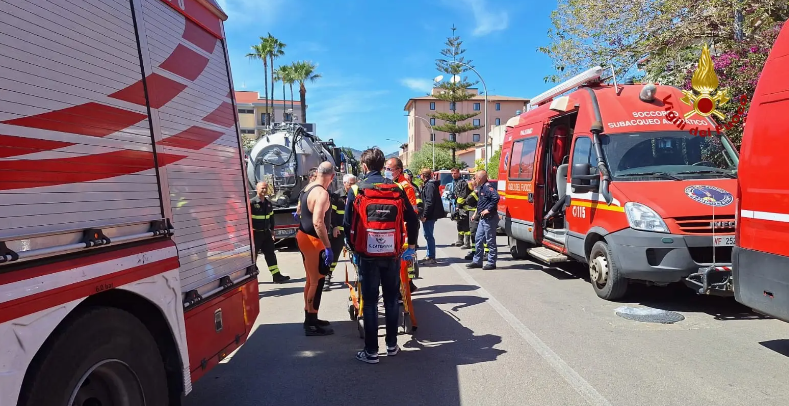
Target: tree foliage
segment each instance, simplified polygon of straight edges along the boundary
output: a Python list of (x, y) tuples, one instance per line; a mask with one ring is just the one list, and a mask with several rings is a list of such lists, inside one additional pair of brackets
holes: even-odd
[[(413, 153), (409, 160), (409, 164), (408, 166), (414, 173), (418, 173), (423, 168), (433, 168), (433, 152), (432, 143), (427, 142), (423, 146), (423, 147)], [(466, 162), (454, 163), (450, 151), (438, 148), (438, 144), (436, 144), (435, 155), (436, 170), (450, 169), (454, 166), (458, 166), (460, 169), (467, 168)]]
[(341, 149), (344, 154), (346, 158), (346, 164), (348, 168), (352, 174), (357, 175), (361, 172), (361, 167), (360, 163), (356, 158), (352, 149), (348, 147), (341, 147)]
[(463, 55), (466, 51), (462, 47), (463, 40), (453, 34), (456, 28), (452, 27), (453, 36), (447, 38), (446, 47), (440, 53), (443, 58), (436, 60), (436, 66), (438, 71), (445, 75), (444, 79), (434, 86), (440, 90), (434, 95), (437, 99), (451, 103), (451, 113), (438, 112), (427, 115), (444, 123), (433, 126), (434, 131), (448, 133), (449, 137), (436, 144), (437, 148), (450, 151), (452, 162), (456, 162), (456, 151), (466, 149), (476, 145), (473, 143), (465, 143), (457, 142), (457, 136), (466, 132), (476, 130), (485, 126), (477, 126), (463, 122), (478, 115), (480, 113), (457, 113), (454, 107), (460, 102), (468, 100), (475, 96), (468, 90), (478, 82), (471, 82), (463, 74), (470, 69), (463, 64), (471, 65), (472, 60), (466, 60)]
[(499, 165), (500, 158), (501, 154), (501, 149), (497, 149), (494, 153), (489, 159), (487, 167), (485, 167), (484, 159), (479, 159), (475, 160), (475, 166), (474, 171), (485, 169), (488, 174), (489, 179), (498, 179)]
[[(596, 65), (613, 66), (620, 83), (629, 72), (638, 71), (641, 80), (690, 89), (690, 79), (697, 65), (703, 43), (709, 44), (721, 88), (728, 88), (731, 98), (743, 96), (752, 97), (759, 74), (782, 23), (789, 18), (789, 3), (785, 0), (707, 0), (703, 2), (692, 0), (614, 0), (603, 2), (588, 0), (559, 0), (558, 9), (552, 13), (553, 28), (548, 31), (550, 43), (538, 49), (552, 59), (556, 73), (545, 78), (546, 82), (564, 80)], [(743, 126), (739, 123), (726, 133), (739, 146)], [(730, 118), (738, 103), (730, 102), (719, 109)]]

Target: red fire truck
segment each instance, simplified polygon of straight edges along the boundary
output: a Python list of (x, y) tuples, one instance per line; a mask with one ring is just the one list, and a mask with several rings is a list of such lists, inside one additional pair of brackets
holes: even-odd
[(731, 295), (730, 266), (734, 227), (733, 192), (736, 186), (737, 151), (725, 135), (718, 135), (711, 119), (695, 115), (683, 120), (684, 130), (668, 115), (672, 110), (681, 117), (692, 109), (680, 101), (684, 95), (674, 87), (649, 84), (605, 85), (601, 79), (603, 68), (595, 67), (532, 99), (532, 109), (509, 121), (501, 155), (499, 181), (505, 193), (504, 224), (512, 254), (520, 259), (529, 255), (547, 264), (573, 260), (588, 264), (592, 286), (599, 297), (610, 300), (621, 298), (632, 280), (661, 285), (684, 280), (701, 293)]
[(738, 217), (733, 260), (735, 296), (736, 300), (758, 311), (789, 322), (789, 247), (786, 242), (789, 234), (789, 201), (786, 188), (781, 180), (775, 181), (772, 173), (789, 161), (789, 154), (782, 148), (789, 133), (789, 124), (782, 119), (789, 111), (789, 83), (786, 79), (786, 73), (789, 68), (789, 24), (785, 24), (771, 51), (758, 83), (751, 105), (741, 147), (744, 159), (741, 163), (737, 196)]
[(245, 341), (260, 309), (243, 161), (223, 26), (226, 16), (214, 0), (94, 0), (66, 1), (6, 0), (2, 6), (0, 35), (0, 197), (0, 404), (26, 406), (107, 404), (148, 405), (180, 404), (180, 398), (190, 392), (194, 382)]

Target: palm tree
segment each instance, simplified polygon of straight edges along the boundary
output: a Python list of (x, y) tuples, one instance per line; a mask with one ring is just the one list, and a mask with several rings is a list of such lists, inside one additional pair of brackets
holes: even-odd
[(307, 123), (306, 112), (306, 92), (305, 81), (313, 82), (321, 77), (321, 74), (315, 73), (316, 65), (309, 61), (299, 61), (293, 63), (292, 67), (293, 67), (294, 80), (299, 83), (300, 87), (299, 94), (300, 92), (300, 97), (302, 116), (303, 123)]
[[(269, 44), (264, 37), (260, 37), (261, 42), (259, 44), (251, 46), (253, 52), (247, 54), (246, 56), (251, 60), (262, 60), (264, 67), (265, 92), (266, 104), (265, 113), (267, 118), (269, 117), (268, 100), (269, 100), (268, 93), (268, 56), (270, 52)], [(269, 122), (268, 118), (266, 121)]]
[(284, 48), (287, 46), (275, 37), (269, 32), (267, 37), (261, 39), (266, 45), (267, 55), (269, 59), (272, 68), (271, 75), (272, 115), (273, 117), (274, 103), (274, 88), (275, 84), (274, 75), (274, 59), (284, 55)]
[(286, 88), (285, 86), (287, 82), (288, 70), (288, 66), (279, 66), (274, 72), (274, 79), (282, 83), (283, 99), (283, 122), (287, 122), (286, 113)]
[(295, 82), (294, 74), (294, 70), (292, 65), (287, 65), (280, 68), (285, 70), (285, 82), (289, 85), (290, 89), (291, 113), (291, 122), (293, 115), (294, 108), (293, 85)]

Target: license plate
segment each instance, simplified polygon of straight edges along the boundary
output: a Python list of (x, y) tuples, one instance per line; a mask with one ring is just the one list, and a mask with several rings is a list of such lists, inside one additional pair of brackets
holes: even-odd
[(732, 235), (728, 236), (719, 236), (713, 237), (714, 246), (718, 247), (719, 246), (734, 246), (735, 241), (735, 237)]
[(290, 228), (286, 229), (279, 229), (275, 230), (275, 237), (278, 238), (287, 238), (292, 237), (296, 235), (297, 229), (295, 228)]

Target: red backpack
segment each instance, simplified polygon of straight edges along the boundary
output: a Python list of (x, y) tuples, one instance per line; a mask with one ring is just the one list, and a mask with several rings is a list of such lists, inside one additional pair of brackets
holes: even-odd
[(350, 241), (355, 252), (368, 257), (394, 257), (401, 253), (404, 242), (404, 193), (401, 187), (394, 183), (383, 183), (370, 186), (354, 187), (355, 200), (353, 204), (355, 214), (350, 233)]

